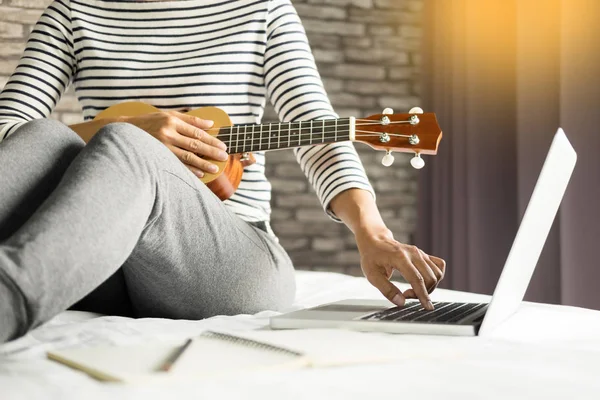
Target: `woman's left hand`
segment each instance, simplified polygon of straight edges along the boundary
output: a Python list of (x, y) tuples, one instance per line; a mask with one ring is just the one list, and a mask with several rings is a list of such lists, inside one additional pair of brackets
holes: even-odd
[[(424, 308), (431, 310), (434, 308), (429, 295), (437, 286), (444, 276), (446, 265), (445, 260), (427, 254), (415, 246), (401, 243), (395, 240), (391, 231), (386, 228), (374, 232), (357, 232), (355, 236), (361, 259), (361, 268), (368, 281), (393, 303), (399, 306), (403, 306), (407, 298), (418, 298)], [(403, 293), (390, 281), (394, 270), (397, 270), (412, 287)]]

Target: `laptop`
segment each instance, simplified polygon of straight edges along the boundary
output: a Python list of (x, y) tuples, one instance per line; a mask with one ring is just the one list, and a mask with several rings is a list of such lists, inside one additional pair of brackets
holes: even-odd
[(316, 328), (344, 328), (363, 331), (374, 331), (395, 333), (453, 335), (462, 336), (483, 336), (489, 334), (500, 324), (516, 312), (523, 298), (576, 163), (577, 156), (563, 130), (559, 129), (554, 138), (496, 287), (490, 303), (434, 302), (435, 310), (431, 311), (425, 310), (418, 301), (407, 301), (403, 307), (390, 307), (388, 300), (345, 300), (275, 316), (270, 319), (271, 329)]

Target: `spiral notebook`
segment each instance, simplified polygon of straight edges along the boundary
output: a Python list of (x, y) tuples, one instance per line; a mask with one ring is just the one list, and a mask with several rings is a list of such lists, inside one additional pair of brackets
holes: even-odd
[(184, 342), (170, 343), (160, 342), (129, 346), (107, 346), (87, 347), (49, 351), (48, 358), (84, 372), (99, 380), (131, 383), (148, 381), (194, 377), (211, 377), (245, 370), (252, 371), (259, 369), (295, 367), (301, 367), (309, 364), (307, 357), (302, 352), (271, 344), (222, 332), (207, 331), (194, 338), (168, 372), (162, 371), (161, 368), (170, 357), (181, 348)]
[(167, 372), (161, 371), (161, 367), (185, 342), (151, 342), (130, 346), (106, 346), (71, 348), (49, 351), (47, 355), (49, 359), (82, 371), (99, 380), (130, 383), (170, 381), (180, 379), (212, 378), (242, 373), (254, 373), (270, 369), (342, 366), (356, 364), (386, 362), (413, 357), (416, 353), (381, 335), (338, 330), (310, 329), (283, 331), (205, 332), (195, 338), (177, 360), (172, 369)]

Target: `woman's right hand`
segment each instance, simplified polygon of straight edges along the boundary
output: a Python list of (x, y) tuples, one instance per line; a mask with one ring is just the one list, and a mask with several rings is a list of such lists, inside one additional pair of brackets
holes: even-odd
[(120, 120), (130, 123), (142, 129), (160, 141), (166, 146), (197, 176), (201, 178), (206, 172), (213, 173), (218, 172), (218, 167), (200, 156), (219, 161), (227, 161), (226, 144), (204, 131), (213, 126), (214, 122), (175, 111), (167, 112), (159, 112), (138, 116), (124, 117)]

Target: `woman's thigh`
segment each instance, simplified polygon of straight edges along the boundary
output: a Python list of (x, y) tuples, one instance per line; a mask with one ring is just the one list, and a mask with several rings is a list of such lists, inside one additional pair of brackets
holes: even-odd
[(295, 293), (294, 273), (291, 261), (278, 243), (262, 230), (252, 226), (238, 217), (171, 153), (165, 149), (165, 155), (159, 157), (155, 199), (150, 217), (132, 253), (122, 268), (127, 290), (136, 316), (147, 316), (196, 319), (221, 314), (252, 313), (267, 309), (279, 309), (292, 303)]
[(112, 276), (72, 308), (106, 314), (127, 316), (199, 319), (217, 315), (249, 314), (268, 309), (275, 310), (291, 305), (295, 295), (294, 267), (288, 255), (275, 238), (264, 231), (245, 222), (231, 212), (211, 194), (185, 184), (173, 176), (169, 176), (168, 190), (161, 195), (159, 216), (147, 226), (132, 254), (124, 265)]

